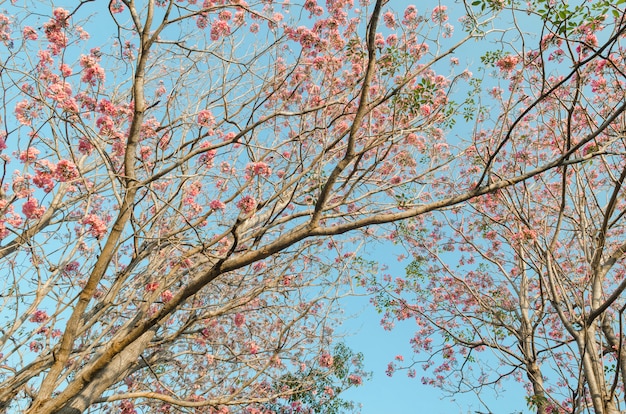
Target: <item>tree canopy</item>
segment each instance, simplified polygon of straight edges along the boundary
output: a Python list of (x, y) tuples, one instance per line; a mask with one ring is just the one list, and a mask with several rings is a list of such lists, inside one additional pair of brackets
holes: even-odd
[[(113, 0), (107, 3), (86, 0), (64, 4), (34, 1), (3, 5), (0, 15), (2, 106), (0, 130), (0, 259), (4, 273), (0, 304), (0, 409), (30, 413), (135, 412), (279, 413), (348, 411), (353, 407), (338, 394), (367, 378), (361, 355), (342, 344), (335, 330), (341, 319), (339, 299), (355, 292), (355, 280), (366, 282), (376, 268), (358, 255), (358, 245), (374, 240), (405, 242), (412, 257), (411, 283), (398, 282), (396, 292), (371, 282), (389, 317), (414, 317), (423, 328), (415, 339), (416, 351), (432, 351), (426, 341), (434, 331), (447, 335), (443, 350), (450, 363), (476, 347), (515, 348), (516, 369), (528, 374), (533, 404), (541, 413), (588, 404), (612, 412), (623, 367), (603, 371), (608, 357), (622, 363), (620, 279), (624, 122), (624, 9), (605, 0), (577, 7), (538, 0), (527, 7), (502, 1), (405, 6), (383, 1), (257, 2), (214, 0)], [(574, 398), (562, 400), (537, 378), (543, 355), (575, 361), (561, 364), (567, 383)], [(440, 252), (461, 245), (464, 262), (479, 260), (481, 265), (458, 274)], [(487, 48), (475, 68), (458, 57), (477, 46)], [(518, 21), (528, 14), (544, 23), (530, 36)], [(554, 343), (546, 333), (560, 328)], [(435, 377), (436, 386), (452, 377)], [(513, 32), (504, 16), (513, 16)]]

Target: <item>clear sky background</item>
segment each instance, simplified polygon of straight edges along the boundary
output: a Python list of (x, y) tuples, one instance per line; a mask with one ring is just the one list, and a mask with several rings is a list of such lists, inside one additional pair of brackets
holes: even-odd
[[(347, 319), (343, 327), (348, 334), (344, 340), (353, 350), (364, 353), (365, 366), (373, 375), (371, 380), (364, 382), (362, 386), (350, 390), (344, 394), (344, 398), (362, 404), (361, 414), (427, 413), (432, 414), (462, 414), (488, 411), (473, 394), (451, 396), (436, 388), (422, 384), (420, 379), (422, 375), (418, 366), (416, 378), (409, 378), (404, 371), (399, 371), (389, 378), (385, 373), (388, 364), (398, 354), (403, 355), (406, 361), (414, 357), (409, 341), (415, 334), (415, 321), (409, 320), (398, 323), (393, 331), (385, 331), (379, 323), (381, 317), (368, 302), (368, 297), (350, 298), (346, 301), (349, 311), (360, 312), (353, 318)], [(529, 413), (525, 400), (526, 395), (520, 383), (511, 380), (505, 382), (498, 394), (485, 394), (481, 396), (493, 414)], [(480, 355), (486, 358), (486, 352)]]
[[(484, 391), (478, 399), (475, 394), (459, 394), (452, 396), (435, 387), (422, 384), (421, 379), (425, 373), (420, 369), (421, 363), (416, 364), (417, 374), (414, 378), (408, 378), (407, 371), (397, 370), (392, 377), (386, 376), (387, 365), (398, 355), (403, 355), (405, 363), (423, 360), (427, 355), (415, 355), (409, 341), (415, 334), (417, 326), (414, 319), (409, 319), (396, 323), (394, 329), (390, 331), (384, 330), (380, 323), (382, 317), (369, 302), (370, 297), (366, 296), (344, 298), (345, 320), (340, 330), (347, 335), (342, 339), (351, 349), (364, 355), (365, 368), (372, 373), (372, 378), (361, 386), (349, 390), (342, 395), (344, 399), (353, 401), (361, 405), (361, 414), (403, 414), (418, 413), (441, 414), (470, 414), (482, 413), (507, 414), (530, 413), (525, 400), (526, 394), (521, 383), (515, 381), (511, 378), (502, 383), (497, 392)], [(406, 277), (405, 267), (409, 261), (398, 262), (397, 256), (406, 252), (399, 247), (388, 244), (366, 249), (361, 253), (365, 258), (378, 261), (388, 266), (385, 272), (395, 277)], [(488, 350), (479, 354), (481, 359), (486, 357), (497, 366), (497, 359)]]

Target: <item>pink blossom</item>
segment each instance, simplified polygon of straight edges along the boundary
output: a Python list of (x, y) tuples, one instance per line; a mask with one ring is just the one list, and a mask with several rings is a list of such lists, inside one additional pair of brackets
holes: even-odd
[(150, 283), (146, 284), (145, 289), (148, 292), (153, 292), (157, 290), (159, 286), (159, 283), (157, 282), (148, 282)]
[(99, 82), (103, 82), (105, 79), (105, 73), (103, 68), (99, 64), (99, 49), (95, 48), (96, 49), (92, 49), (90, 55), (81, 55), (79, 62), (83, 70), (81, 80), (82, 81), (94, 86)]
[(142, 146), (139, 151), (141, 160), (146, 161), (151, 157), (152, 153), (153, 152), (151, 147), (149, 146)]
[(79, 177), (78, 169), (75, 164), (68, 160), (62, 159), (57, 163), (56, 168), (55, 175), (57, 179), (61, 182), (66, 182), (74, 180)]
[(54, 179), (54, 175), (56, 171), (56, 166), (47, 160), (42, 160), (37, 163), (35, 176), (33, 178), (33, 183), (38, 187), (44, 189), (45, 192), (50, 192), (54, 187), (55, 183)]
[(329, 353), (325, 352), (320, 355), (319, 360), (320, 366), (327, 368), (329, 368), (333, 366), (334, 359), (333, 358)]
[(226, 206), (222, 201), (218, 200), (212, 200), (209, 204), (210, 208), (213, 210), (223, 210)]
[(358, 375), (354, 374), (352, 374), (348, 376), (348, 382), (353, 385), (358, 386), (362, 385), (362, 377)]
[(38, 36), (36, 32), (33, 28), (29, 26), (25, 26), (22, 31), (22, 34), (25, 40), (33, 40), (33, 41), (38, 39)]
[(212, 113), (208, 110), (202, 110), (198, 113), (197, 118), (197, 123), (201, 126), (205, 127), (209, 127), (209, 128), (215, 125), (215, 119)]
[(214, 148), (213, 150), (209, 150), (200, 155), (198, 159), (198, 163), (202, 165), (206, 168), (212, 168), (214, 164), (214, 159), (216, 155), (217, 152)]
[(22, 100), (16, 104), (15, 109), (15, 114), (18, 121), (21, 125), (29, 126), (32, 124), (32, 120), (38, 116), (38, 111), (34, 103), (26, 100)]
[(161, 293), (161, 300), (165, 303), (169, 302), (173, 297), (173, 293), (169, 290), (165, 290), (165, 291)]
[(394, 29), (396, 25), (396, 21), (394, 13), (390, 11), (388, 11), (383, 15), (384, 22), (387, 28), (392, 29)]
[(27, 219), (38, 219), (42, 217), (45, 211), (45, 208), (39, 206), (38, 200), (34, 198), (30, 198), (22, 205), (22, 211), (24, 215)]
[(246, 179), (250, 179), (255, 176), (259, 176), (267, 178), (270, 176), (272, 171), (268, 164), (261, 162), (254, 163), (249, 163), (246, 167)]
[(80, 40), (86, 40), (90, 38), (90, 37), (89, 33), (84, 30), (81, 26), (78, 25), (74, 26), (74, 28), (75, 32), (79, 35)]
[(211, 40), (216, 41), (222, 37), (226, 36), (230, 34), (230, 27), (227, 21), (221, 20), (217, 20), (212, 23), (211, 28), (210, 34)]
[(442, 23), (448, 20), (447, 11), (447, 7), (445, 6), (438, 6), (433, 9), (433, 10), (431, 14), (431, 20), (436, 23)]
[(396, 46), (398, 42), (398, 38), (396, 34), (392, 34), (388, 36), (386, 40), (386, 44), (391, 47), (395, 47)]
[(9, 18), (3, 14), (0, 14), (0, 40), (6, 45), (10, 44), (11, 40), (11, 22)]
[(109, 6), (111, 13), (115, 14), (120, 13), (124, 11), (125, 7), (122, 1), (120, 0), (112, 0)]
[(234, 318), (234, 323), (236, 327), (240, 327), (244, 325), (245, 321), (245, 317), (241, 313), (237, 313)]
[(29, 319), (30, 322), (38, 323), (42, 323), (46, 322), (49, 318), (49, 317), (46, 311), (40, 310), (38, 310), (33, 313)]
[(415, 6), (414, 5), (410, 5), (405, 9), (404, 14), (404, 18), (403, 23), (406, 24), (415, 24), (417, 21), (417, 10)]
[(208, 26), (208, 20), (206, 16), (200, 15), (196, 18), (196, 24), (198, 28), (202, 29), (206, 29)]
[(125, 399), (118, 406), (120, 410), (120, 414), (137, 414), (137, 412), (134, 407), (134, 403), (130, 400)]
[(512, 55), (508, 55), (500, 59), (495, 63), (498, 68), (503, 72), (509, 72), (513, 70), (518, 63), (519, 61), (519, 57), (517, 56)]
[(253, 271), (256, 273), (258, 273), (264, 270), (267, 266), (266, 262), (264, 261), (258, 261), (260, 262), (256, 262), (253, 266)]
[(328, 386), (325, 386), (324, 391), (325, 394), (332, 398), (333, 397), (335, 396), (335, 392), (332, 387)]
[(85, 136), (79, 139), (78, 151), (82, 154), (86, 155), (90, 155), (94, 148), (94, 147)]
[(60, 70), (63, 77), (69, 77), (73, 72), (70, 66), (64, 63), (60, 65)]
[(82, 224), (89, 226), (89, 234), (97, 239), (101, 239), (107, 232), (107, 228), (105, 223), (98, 215), (92, 214), (87, 214), (81, 221)]
[(63, 49), (67, 46), (68, 40), (64, 29), (66, 29), (69, 25), (68, 19), (69, 13), (66, 9), (58, 8), (53, 11), (54, 18), (43, 24), (44, 32), (49, 43), (49, 47), (53, 55), (59, 55)]
[(387, 367), (386, 372), (385, 370), (386, 375), (390, 377), (393, 376), (394, 373), (396, 368), (394, 363), (392, 362), (390, 362)]
[(244, 196), (237, 202), (237, 206), (243, 213), (248, 214), (252, 213), (256, 209), (256, 205), (257, 205), (256, 201), (253, 197), (249, 196)]
[(254, 355), (254, 354), (258, 353), (259, 349), (259, 346), (253, 341), (249, 341), (247, 344), (247, 348), (249, 353)]
[(382, 33), (376, 33), (375, 38), (375, 43), (376, 47), (381, 48), (383, 47), (385, 43), (385, 39)]

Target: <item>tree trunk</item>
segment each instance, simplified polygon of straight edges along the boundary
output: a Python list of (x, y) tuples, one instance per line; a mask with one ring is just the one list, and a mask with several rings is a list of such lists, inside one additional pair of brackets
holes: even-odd
[(150, 330), (113, 358), (106, 368), (101, 371), (98, 376), (94, 379), (74, 397), (65, 404), (58, 412), (60, 414), (78, 414), (83, 412), (98, 399), (100, 399), (104, 392), (113, 384), (123, 379), (128, 372), (138, 363), (138, 358), (145, 349), (156, 333), (156, 330)]

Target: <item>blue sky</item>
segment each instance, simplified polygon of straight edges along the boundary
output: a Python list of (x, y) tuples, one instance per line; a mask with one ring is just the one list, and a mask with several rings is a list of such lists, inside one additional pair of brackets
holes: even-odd
[[(415, 356), (408, 341), (415, 335), (415, 323), (411, 319), (397, 323), (393, 331), (384, 331), (379, 322), (381, 317), (369, 303), (369, 298), (364, 296), (345, 299), (346, 316), (354, 315), (345, 321), (342, 330), (346, 332), (345, 342), (354, 350), (364, 354), (366, 369), (372, 372), (372, 378), (361, 386), (350, 390), (344, 394), (344, 398), (362, 404), (361, 414), (423, 413), (445, 414), (489, 412), (474, 394), (462, 394), (451, 396), (436, 388), (422, 384), (420, 380), (423, 373), (418, 369), (416, 378), (408, 378), (405, 371), (398, 371), (390, 378), (385, 373), (388, 363), (394, 359), (396, 355), (403, 355), (406, 362)], [(511, 380), (504, 383), (499, 393), (484, 393), (481, 397), (493, 414), (529, 413), (526, 406), (525, 393), (520, 383)], [(390, 273), (400, 275), (404, 274), (404, 264), (394, 260), (395, 253), (392, 248), (378, 250), (380, 259), (390, 265)], [(392, 258), (385, 261), (384, 257)]]

